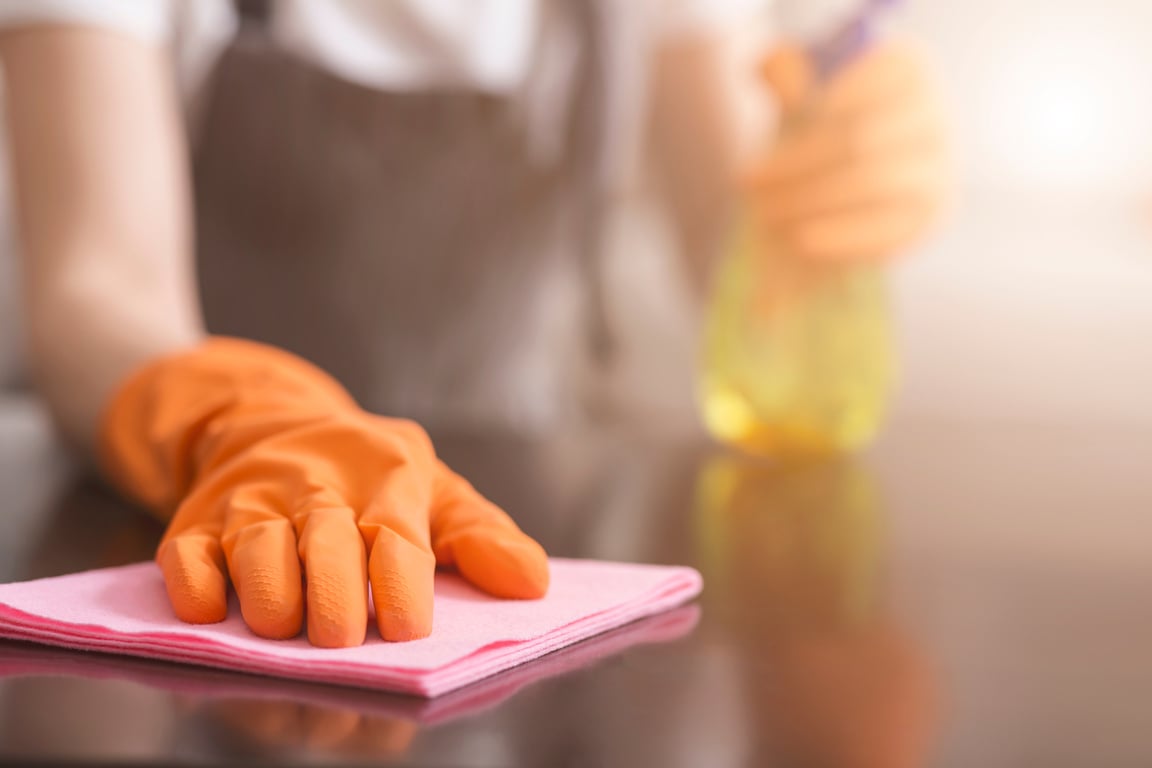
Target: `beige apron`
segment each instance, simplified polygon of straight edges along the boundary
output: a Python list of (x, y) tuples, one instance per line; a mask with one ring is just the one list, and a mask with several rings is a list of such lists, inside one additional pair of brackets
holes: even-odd
[(595, 217), (581, 169), (590, 166), (586, 94), (574, 98), (559, 154), (547, 165), (532, 157), (524, 127), (506, 100), (473, 92), (385, 93), (344, 81), (271, 45), (259, 24), (248, 23), (219, 63), (199, 129), (195, 158), (198, 254), (202, 296), (210, 331), (258, 339), (292, 350), (332, 372), (369, 410), (415, 418), (431, 426), (494, 426), (532, 431), (557, 426), (575, 400), (571, 387), (587, 350), (588, 271), (596, 237), (589, 234)]

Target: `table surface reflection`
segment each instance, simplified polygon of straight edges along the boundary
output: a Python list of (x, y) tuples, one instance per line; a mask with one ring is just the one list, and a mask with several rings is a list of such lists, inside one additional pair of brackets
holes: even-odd
[[(437, 435), (443, 457), (510, 512), (555, 555), (694, 565), (705, 575), (705, 592), (695, 604), (622, 628), (434, 701), (8, 643), (0, 645), (0, 761), (188, 764), (363, 762), (444, 766), (575, 765), (914, 767), (918, 766), (1147, 766), (1152, 760), (1152, 434), (1067, 426), (894, 423), (881, 443), (865, 457), (792, 467), (774, 466), (719, 451), (696, 435), (652, 428), (597, 428), (544, 440), (488, 435)], [(0, 402), (0, 582), (147, 559), (161, 528), (70, 467), (55, 447), (36, 408), (25, 400)]]

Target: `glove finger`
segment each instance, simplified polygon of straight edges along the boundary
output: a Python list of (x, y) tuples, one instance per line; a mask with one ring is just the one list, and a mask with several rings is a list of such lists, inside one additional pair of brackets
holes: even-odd
[(320, 706), (309, 706), (303, 710), (302, 723), (303, 741), (307, 746), (315, 748), (328, 748), (339, 747), (348, 743), (358, 733), (363, 717), (355, 709)]
[(300, 705), (290, 700), (256, 700), (240, 698), (232, 699), (210, 700), (208, 706), (213, 718), (231, 730), (263, 745), (274, 744), (278, 745), (299, 743), (292, 738), (300, 733)]
[(800, 183), (792, 184), (774, 194), (765, 193), (761, 214), (769, 224), (779, 224), (855, 208), (876, 205), (886, 201), (894, 206), (908, 201), (919, 202), (937, 198), (944, 188), (944, 174), (938, 157), (933, 153), (920, 152), (898, 157), (880, 157), (852, 164)]
[(550, 581), (547, 554), (537, 542), (522, 532), (504, 511), (475, 491), (468, 482), (441, 464), (437, 496), (432, 511), (432, 530), (433, 548), (438, 564), (456, 567), (462, 575), (477, 587), (496, 597), (515, 599), (533, 599), (543, 597)]
[(417, 722), (401, 719), (366, 715), (355, 738), (348, 743), (350, 753), (380, 756), (402, 755), (410, 748), (419, 730)]
[(364, 642), (367, 625), (367, 565), (364, 541), (357, 527), (353, 511), (346, 506), (327, 503), (323, 506), (303, 510), (296, 514), (299, 558), (303, 565), (305, 580), (307, 628), (309, 641), (315, 646), (328, 648), (356, 646)]
[(405, 641), (426, 637), (431, 633), (435, 560), (431, 551), (409, 540), (392, 528), (380, 526), (371, 536), (374, 540), (368, 562), (369, 579), (378, 628), (382, 638), (388, 641)]
[(180, 534), (165, 538), (157, 552), (156, 561), (161, 569), (170, 603), (177, 617), (182, 621), (194, 624), (216, 623), (224, 620), (227, 613), (227, 583), (224, 571), (225, 564), (218, 533), (191, 529)]
[(368, 552), (368, 573), (378, 628), (383, 639), (391, 641), (404, 641), (425, 637), (431, 633), (435, 559), (432, 553), (429, 536), (429, 509), (432, 493), (432, 478), (429, 471), (436, 461), (430, 445), (423, 439), (419, 441), (405, 439), (397, 443), (395, 453), (401, 460), (386, 471), (379, 491), (362, 512), (358, 521), (359, 529)]
[(250, 484), (235, 491), (230, 498), (222, 542), (232, 580), (240, 602), (242, 615), (250, 629), (257, 635), (271, 639), (287, 639), (299, 634), (303, 621), (303, 601), (300, 566), (295, 532), (290, 521), (281, 511), (283, 504), (278, 487)]
[(928, 202), (864, 207), (846, 212), (825, 215), (805, 222), (794, 229), (785, 231), (785, 237), (800, 255), (811, 259), (838, 262), (880, 262), (888, 259), (911, 246), (919, 236), (928, 230), (934, 217), (935, 206)]

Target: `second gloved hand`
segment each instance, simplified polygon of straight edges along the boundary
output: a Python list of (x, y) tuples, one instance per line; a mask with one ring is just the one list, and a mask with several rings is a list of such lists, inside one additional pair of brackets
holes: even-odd
[(943, 127), (924, 65), (910, 49), (898, 43), (879, 43), (825, 84), (816, 83), (805, 56), (797, 49), (782, 46), (767, 58), (762, 72), (779, 99), (782, 126), (776, 144), (764, 162), (750, 175), (760, 221), (780, 236), (795, 254), (827, 262), (883, 261), (898, 255), (926, 232), (941, 205), (948, 177)]
[(297, 636), (306, 620), (309, 640), (320, 647), (360, 645), (366, 635), (369, 585), (380, 635), (388, 641), (426, 637), (431, 631), (435, 566), (452, 566), (478, 588), (501, 598), (539, 598), (548, 588), (548, 563), (544, 551), (505, 514), (437, 459), (428, 436), (415, 423), (364, 413), (333, 379), (297, 357), (264, 345), (229, 339), (212, 339), (195, 349), (151, 364), (131, 378), (114, 397), (103, 422), (101, 458), (109, 475), (125, 492), (171, 522), (156, 554), (176, 616), (190, 623), (212, 623), (226, 617), (228, 580), (235, 588), (245, 622), (257, 634), (271, 639)]

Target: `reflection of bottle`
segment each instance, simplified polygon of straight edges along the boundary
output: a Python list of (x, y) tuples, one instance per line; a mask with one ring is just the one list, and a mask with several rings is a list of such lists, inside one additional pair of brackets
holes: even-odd
[[(696, 519), (701, 569), (707, 582), (716, 586), (718, 592), (750, 600), (767, 625), (830, 621), (834, 624), (868, 621), (877, 607), (884, 515), (875, 481), (862, 465), (850, 459), (797, 463), (769, 463), (734, 453), (715, 456), (701, 471), (696, 486)], [(752, 606), (742, 603), (745, 612)]]
[(884, 512), (881, 497), (865, 466), (843, 457), (828, 461), (772, 462), (732, 453), (715, 457), (700, 471), (696, 495), (696, 538), (700, 545), (699, 562), (706, 583), (704, 612), (726, 630), (720, 638), (747, 641), (737, 679), (744, 682), (745, 711), (757, 719), (757, 734), (778, 748), (773, 761), (791, 765), (909, 767), (927, 765), (935, 731), (937, 687), (931, 664), (893, 611), (883, 585)]
[[(782, 456), (835, 454), (856, 449), (867, 443), (879, 429), (893, 376), (893, 355), (883, 268), (873, 265), (816, 264), (792, 254), (772, 233), (760, 227), (745, 205), (728, 252), (716, 278), (705, 325), (700, 392), (705, 423), (716, 438), (758, 454)], [(810, 49), (809, 55), (818, 82), (828, 78), (866, 47), (875, 20), (893, 0), (865, 0), (858, 13), (825, 42)], [(797, 126), (787, 123), (780, 128), (784, 137)]]

